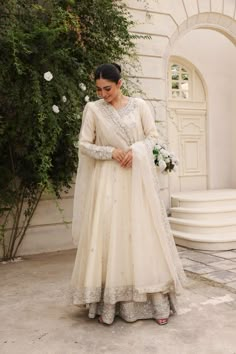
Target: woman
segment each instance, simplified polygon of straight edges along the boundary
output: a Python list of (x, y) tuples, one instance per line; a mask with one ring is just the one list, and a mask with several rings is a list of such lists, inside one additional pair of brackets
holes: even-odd
[(147, 104), (141, 98), (133, 98), (122, 95), (120, 67), (116, 64), (103, 64), (96, 69), (95, 78), (97, 94), (103, 99), (88, 103), (85, 107), (79, 141), (79, 166), (76, 183), (72, 229), (73, 238), (78, 247), (71, 283), (73, 301), (74, 305), (87, 305), (90, 319), (100, 314), (99, 321), (106, 324), (111, 324), (117, 314), (129, 323), (141, 319), (154, 318), (160, 326), (167, 323), (170, 313), (175, 311), (175, 295), (182, 287), (184, 274), (170, 230), (164, 207), (159, 199), (159, 188), (153, 160), (152, 151), (158, 137), (154, 120)]

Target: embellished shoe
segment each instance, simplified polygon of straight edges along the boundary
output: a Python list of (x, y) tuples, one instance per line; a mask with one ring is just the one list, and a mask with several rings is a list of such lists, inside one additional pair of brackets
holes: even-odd
[(162, 319), (156, 319), (156, 322), (160, 325), (166, 325), (168, 322), (168, 318), (164, 318)]

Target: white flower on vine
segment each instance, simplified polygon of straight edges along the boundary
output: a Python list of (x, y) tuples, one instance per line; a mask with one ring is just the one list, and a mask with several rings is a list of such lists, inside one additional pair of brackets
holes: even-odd
[(84, 99), (86, 102), (89, 102), (90, 98), (87, 94)]
[(62, 96), (62, 100), (64, 103), (67, 102), (67, 97), (66, 96)]
[(47, 72), (45, 72), (44, 75), (44, 79), (47, 81), (51, 81), (53, 78), (53, 74), (49, 71)]
[(86, 91), (86, 85), (84, 83), (80, 83), (79, 86), (82, 91)]
[(58, 106), (57, 105), (53, 105), (52, 108), (53, 112), (55, 113), (59, 113), (60, 111)]

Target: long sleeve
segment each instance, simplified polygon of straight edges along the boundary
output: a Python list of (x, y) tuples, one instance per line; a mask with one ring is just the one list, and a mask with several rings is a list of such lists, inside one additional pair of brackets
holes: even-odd
[(82, 125), (80, 133), (79, 142), (79, 146), (80, 152), (87, 155), (92, 158), (99, 160), (108, 160), (112, 159), (112, 153), (114, 149), (114, 148), (110, 146), (100, 146), (95, 144), (96, 136), (96, 127), (94, 114), (90, 108), (88, 103), (84, 109)]
[(158, 136), (157, 128), (155, 123), (153, 115), (147, 103), (143, 100), (142, 100), (140, 109), (141, 113), (141, 117), (143, 129), (145, 137), (145, 138), (144, 142), (151, 148), (153, 148), (157, 142)]

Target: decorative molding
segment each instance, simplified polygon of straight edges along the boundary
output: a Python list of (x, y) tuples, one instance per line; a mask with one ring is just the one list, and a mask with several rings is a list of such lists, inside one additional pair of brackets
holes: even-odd
[(197, 0), (198, 15), (200, 12), (199, 1)]
[[(205, 137), (203, 136), (182, 136), (180, 137), (181, 155), (181, 159), (183, 162), (181, 168), (181, 172), (180, 177), (182, 177), (190, 175), (195, 176), (202, 175), (206, 175), (206, 160), (204, 155), (205, 145)], [(189, 157), (189, 152), (191, 152), (191, 157)], [(189, 166), (190, 160), (191, 162), (191, 166)]]
[(158, 37), (165, 38), (169, 40), (170, 38), (170, 36), (162, 34), (156, 33), (155, 31), (155, 33), (140, 31), (132, 29), (130, 32), (131, 34), (146, 35), (154, 37)]
[[(191, 117), (188, 122), (184, 119), (181, 120), (181, 130), (182, 135), (189, 134), (195, 134), (197, 135), (203, 132), (202, 128), (201, 128), (200, 124), (196, 124), (199, 123), (200, 123), (200, 118), (198, 123), (197, 120), (192, 120), (190, 121)], [(190, 129), (187, 129), (188, 128)], [(195, 128), (197, 129), (194, 129)]]
[(185, 2), (186, 1), (182, 0), (182, 4), (186, 15), (187, 19), (189, 18), (188, 13), (186, 7)]
[(190, 109), (186, 107), (187, 108), (178, 109), (177, 107), (176, 112), (179, 115), (183, 115), (187, 116), (191, 115), (196, 116), (201, 116), (206, 115), (206, 109), (200, 109), (196, 107), (196, 109)]
[(150, 58), (162, 59), (164, 58), (160, 55), (156, 55), (146, 54), (140, 54), (138, 55), (139, 57)]
[[(168, 47), (170, 40), (171, 36), (162, 34), (158, 34), (153, 32), (148, 32), (137, 30), (132, 30), (132, 33), (130, 30), (130, 33), (140, 35), (147, 35), (153, 37), (160, 38), (158, 37), (165, 38), (168, 40), (168, 44), (167, 45)], [(164, 57), (163, 55), (162, 57)]]

